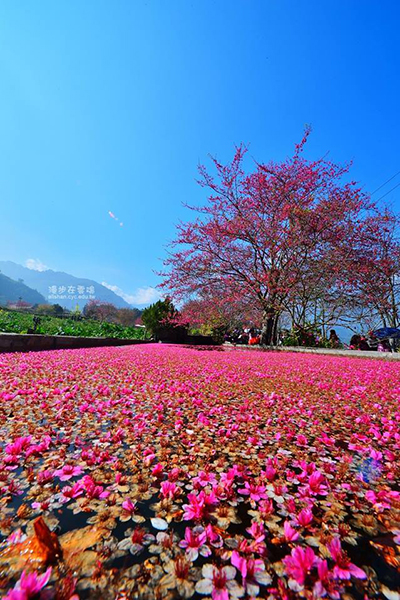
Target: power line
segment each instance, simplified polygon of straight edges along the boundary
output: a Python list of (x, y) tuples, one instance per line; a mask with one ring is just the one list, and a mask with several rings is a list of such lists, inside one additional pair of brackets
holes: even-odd
[(388, 183), (392, 180), (398, 175), (400, 174), (400, 171), (397, 172), (397, 173), (390, 178), (377, 188), (371, 193), (371, 197), (373, 195)]
[(399, 183), (390, 190), (382, 196), (379, 198), (378, 199), (376, 202), (378, 202), (389, 194), (394, 190), (400, 186), (400, 183)]

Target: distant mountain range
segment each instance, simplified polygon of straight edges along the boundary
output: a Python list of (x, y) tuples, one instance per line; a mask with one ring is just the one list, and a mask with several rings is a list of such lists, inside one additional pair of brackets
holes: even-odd
[[(4, 304), (8, 301), (18, 300), (19, 298), (32, 304), (43, 303), (59, 304), (68, 309), (74, 309), (78, 303), (80, 310), (92, 299), (111, 303), (119, 308), (132, 308), (125, 300), (109, 289), (94, 280), (76, 277), (67, 273), (52, 270), (38, 271), (30, 269), (11, 261), (0, 261), (0, 273), (15, 284), (22, 286), (14, 299), (13, 286), (7, 282), (0, 281), (0, 304)], [(12, 298), (8, 298), (6, 294), (11, 294)], [(1, 300), (4, 295), (6, 301)]]
[(44, 296), (37, 291), (29, 287), (23, 283), (12, 279), (1, 273), (0, 274), (0, 305), (6, 305), (8, 302), (13, 303), (17, 302), (21, 299), (30, 304), (42, 304), (47, 302)]

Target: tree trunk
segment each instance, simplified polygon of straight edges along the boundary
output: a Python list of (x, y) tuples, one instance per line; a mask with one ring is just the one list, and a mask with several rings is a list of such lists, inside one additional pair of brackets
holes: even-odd
[(394, 289), (394, 285), (392, 281), (391, 284), (391, 323), (392, 327), (397, 328), (398, 322), (398, 310)]
[(277, 314), (271, 311), (264, 311), (263, 316), (261, 334), (261, 345), (273, 345), (275, 342), (274, 338), (274, 334), (276, 335), (275, 325)]
[(278, 329), (280, 314), (276, 314), (275, 316), (273, 329), (272, 340), (273, 345), (275, 345), (275, 347), (278, 343)]

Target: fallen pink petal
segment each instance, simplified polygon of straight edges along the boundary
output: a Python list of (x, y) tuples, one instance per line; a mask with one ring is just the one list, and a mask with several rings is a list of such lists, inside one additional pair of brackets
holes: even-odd
[[(0, 559), (1, 581), (7, 598), (29, 598), (41, 584), (54, 596), (60, 578), (71, 577), (70, 596), (116, 599), (124, 591), (129, 598), (168, 598), (173, 588), (186, 598), (196, 593), (216, 598), (269, 597), (285, 585), (293, 594), (304, 593), (335, 599), (383, 584), (393, 590), (399, 565), (398, 542), (400, 502), (396, 481), (400, 451), (399, 408), (400, 372), (395, 364), (351, 358), (237, 350), (212, 351), (168, 345), (150, 344), (136, 347), (88, 349), (25, 354), (24, 368), (17, 380), (13, 374), (21, 357), (15, 354), (1, 356), (1, 409), (5, 418), (1, 424), (0, 486), (2, 509)], [(373, 482), (357, 477), (366, 459), (380, 463)], [(23, 391), (32, 389), (47, 402), (45, 407)], [(73, 393), (65, 399), (70, 373), (74, 379)], [(363, 386), (363, 395), (353, 402), (354, 386)], [(59, 421), (60, 397), (68, 407)], [(141, 573), (146, 573), (145, 588), (141, 587)], [(18, 467), (9, 470), (10, 456)]]

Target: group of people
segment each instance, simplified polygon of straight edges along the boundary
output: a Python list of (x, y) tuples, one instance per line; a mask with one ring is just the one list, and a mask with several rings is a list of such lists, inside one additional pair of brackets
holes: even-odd
[(225, 336), (225, 342), (229, 342), (234, 344), (245, 345), (259, 345), (261, 341), (261, 331), (255, 328), (245, 328), (241, 330), (237, 329), (230, 334), (228, 332)]
[(384, 352), (393, 352), (394, 350), (391, 345), (389, 339), (378, 339), (371, 330), (367, 336), (360, 334), (354, 334), (351, 338), (348, 346), (341, 343), (339, 338), (334, 329), (331, 329), (329, 340), (332, 348), (338, 348), (343, 347), (352, 350), (373, 351)]
[(388, 339), (378, 340), (371, 331), (368, 337), (359, 334), (355, 334), (351, 337), (349, 348), (351, 349), (369, 351), (392, 352), (393, 350)]
[[(393, 350), (388, 339), (378, 340), (371, 331), (367, 336), (360, 334), (355, 334), (351, 337), (349, 345), (343, 344), (337, 334), (335, 329), (331, 329), (329, 335), (328, 341), (331, 348), (342, 348), (354, 350), (392, 352)], [(259, 345), (261, 341), (261, 330), (251, 327), (241, 329), (237, 329), (230, 333), (225, 333), (224, 341), (237, 345), (251, 345), (249, 346)], [(319, 346), (319, 341), (318, 336), (313, 336), (311, 345)], [(283, 332), (282, 337), (277, 344), (282, 345), (285, 332)]]

